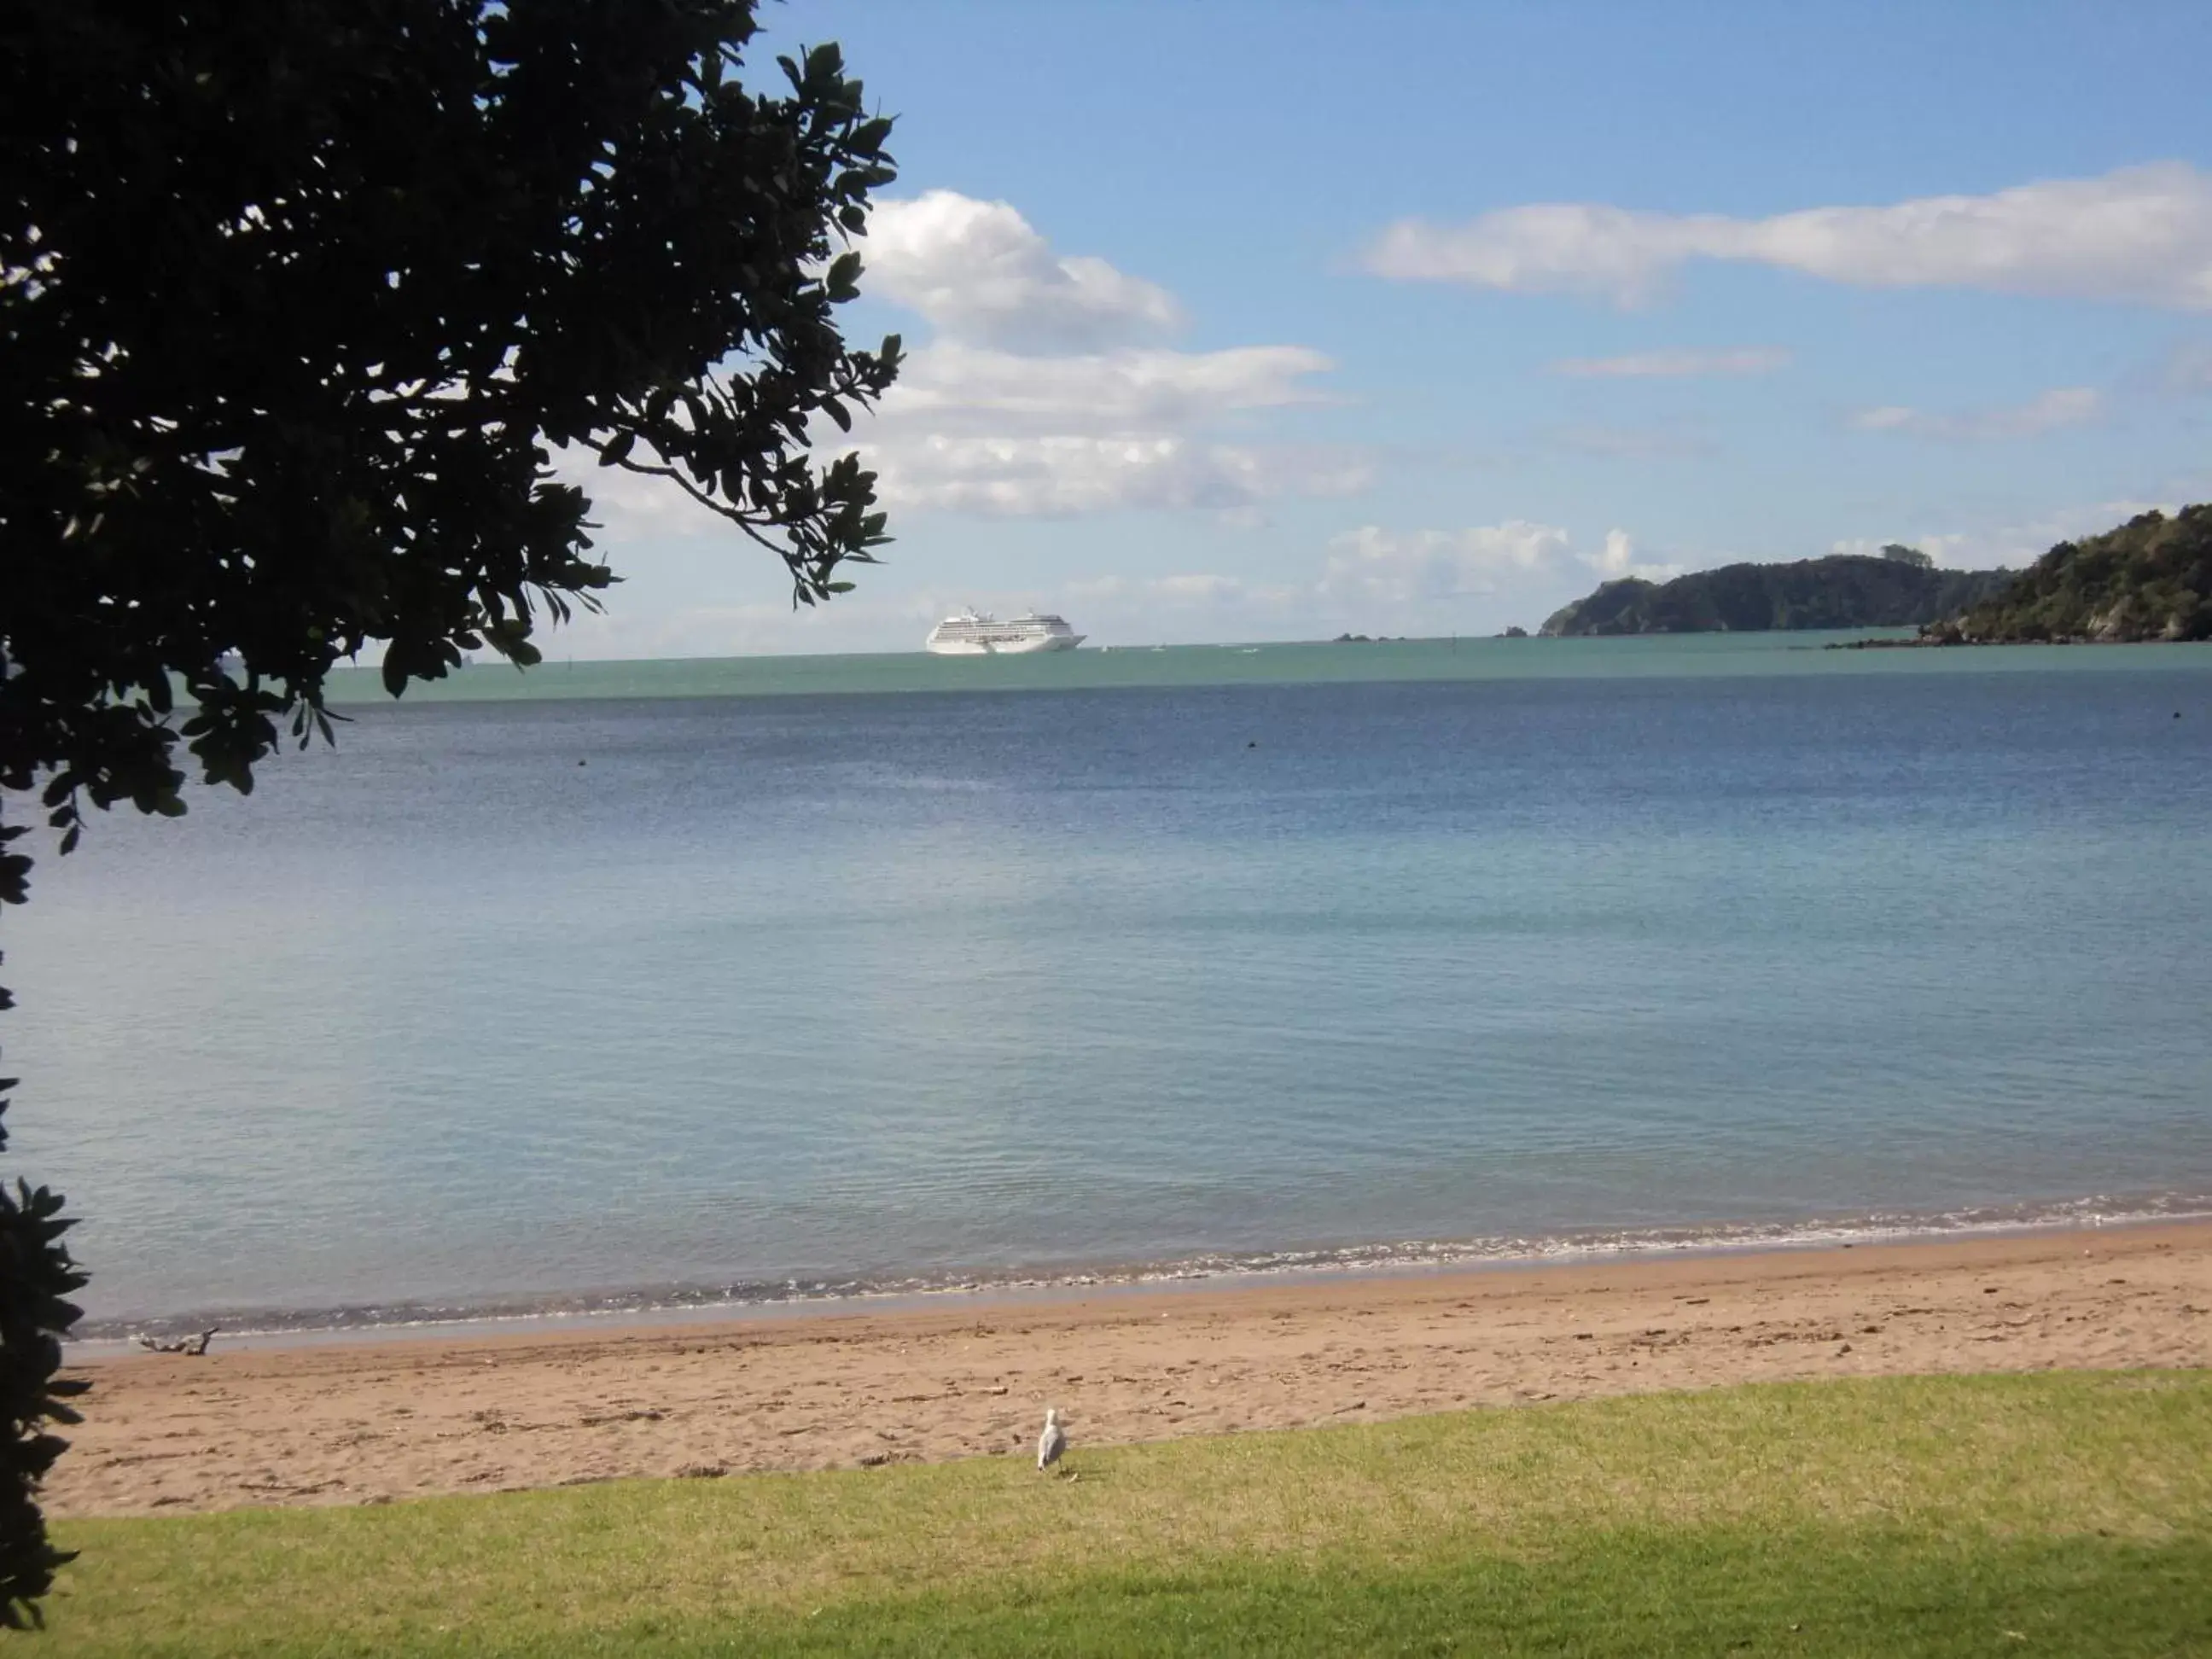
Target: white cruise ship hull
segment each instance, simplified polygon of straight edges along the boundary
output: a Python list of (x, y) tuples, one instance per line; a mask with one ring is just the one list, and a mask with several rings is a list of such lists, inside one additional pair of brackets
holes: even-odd
[(1007, 654), (1025, 654), (1074, 649), (1086, 635), (1038, 635), (1001, 641), (966, 639), (940, 640), (933, 637), (926, 643), (925, 650), (933, 654), (963, 656)]
[(925, 641), (925, 650), (933, 654), (969, 656), (1032, 653), (1075, 648), (1085, 636), (1074, 633), (1061, 616), (1034, 611), (1002, 621), (992, 615), (970, 609), (941, 620)]

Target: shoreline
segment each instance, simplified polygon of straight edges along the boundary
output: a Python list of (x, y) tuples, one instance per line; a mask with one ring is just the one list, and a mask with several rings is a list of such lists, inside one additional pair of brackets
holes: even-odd
[(412, 1331), (401, 1340), (216, 1350), (203, 1359), (137, 1353), (70, 1367), (95, 1385), (48, 1492), (56, 1515), (161, 1513), (271, 1504), (343, 1504), (631, 1477), (797, 1470), (1018, 1452), (1048, 1403), (1060, 1407), (1078, 1446), (1648, 1391), (1832, 1376), (2063, 1368), (2212, 1367), (2212, 1222), (2198, 1220), (2010, 1234), (1370, 1274), (1304, 1275), (1297, 1283), (1114, 1287), (1030, 1302), (838, 1310), (775, 1316), (461, 1336)]
[(1558, 1235), (1421, 1240), (1187, 1257), (1158, 1262), (914, 1276), (872, 1283), (854, 1280), (720, 1287), (674, 1285), (652, 1289), (488, 1296), (476, 1302), (404, 1301), (301, 1310), (204, 1309), (161, 1317), (101, 1316), (64, 1346), (71, 1363), (98, 1363), (143, 1352), (140, 1335), (167, 1340), (216, 1328), (226, 1350), (590, 1332), (931, 1310), (952, 1305), (991, 1310), (1108, 1294), (1317, 1283), (1457, 1272), (1525, 1271), (1546, 1267), (1998, 1237), (2212, 1219), (2212, 1200), (2172, 1194), (2132, 1200), (2106, 1196), (1982, 1206), (1933, 1215), (1887, 1214), (1787, 1223), (1693, 1224), (1589, 1230)]

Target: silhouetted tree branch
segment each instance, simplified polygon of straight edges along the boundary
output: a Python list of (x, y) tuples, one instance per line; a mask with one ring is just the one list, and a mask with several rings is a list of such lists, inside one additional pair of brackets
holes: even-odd
[[(834, 312), (856, 295), (869, 193), (893, 179), (888, 118), (870, 113), (834, 46), (778, 58), (765, 91), (738, 79), (757, 27), (748, 0), (15, 0), (0, 11), (0, 802), (32, 792), (68, 852), (90, 805), (183, 812), (180, 744), (207, 781), (250, 791), (255, 766), (283, 738), (331, 737), (324, 684), (337, 661), (374, 650), (392, 696), (486, 647), (527, 666), (540, 626), (596, 604), (616, 577), (593, 554), (586, 493), (557, 462), (625, 468), (669, 480), (781, 559), (798, 604), (829, 599), (886, 538), (871, 474), (851, 453), (817, 461), (809, 433), (872, 404), (896, 376), (900, 343), (849, 348)], [(32, 1620), (55, 1563), (33, 1501), (70, 1410), (52, 1373), (80, 1276), (60, 1243), (59, 1200), (25, 1188), (0, 1209), (0, 1363), (13, 1431), (0, 1471), (0, 1619)], [(28, 872), (18, 823), (0, 830), (0, 902), (21, 902)]]

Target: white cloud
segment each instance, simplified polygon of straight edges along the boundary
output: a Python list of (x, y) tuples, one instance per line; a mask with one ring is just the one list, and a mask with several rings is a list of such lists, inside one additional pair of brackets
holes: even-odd
[(1601, 550), (1594, 555), (1583, 555), (1581, 561), (1596, 572), (1603, 580), (1613, 580), (1632, 576), (1654, 581), (1665, 581), (1682, 574), (1686, 567), (1678, 563), (1643, 562), (1637, 559), (1632, 541), (1625, 531), (1615, 529), (1608, 531)]
[(2031, 437), (2097, 421), (2105, 410), (2104, 395), (2093, 387), (2070, 387), (2049, 390), (2023, 404), (1955, 414), (1940, 414), (1899, 405), (1871, 408), (1854, 413), (1849, 423), (1858, 430), (1896, 433), (1952, 441), (1969, 441)]
[(1517, 590), (1535, 591), (1586, 569), (1607, 580), (1632, 574), (1658, 580), (1680, 573), (1680, 567), (1638, 562), (1629, 534), (1614, 528), (1595, 551), (1577, 552), (1570, 532), (1559, 526), (1517, 520), (1453, 531), (1392, 532), (1370, 524), (1334, 538), (1320, 591), (1333, 598), (1396, 607)]
[(1513, 292), (1583, 294), (1630, 307), (1649, 301), (1675, 268), (1697, 258), (1765, 264), (1844, 283), (1879, 288), (1943, 287), (2034, 295), (2131, 302), (2185, 310), (2212, 309), (2212, 176), (2179, 161), (2127, 168), (2092, 179), (2040, 181), (1984, 196), (1926, 197), (1882, 207), (1826, 206), (1761, 219), (1657, 214), (1588, 203), (1532, 205), (1493, 211), (1456, 227), (1407, 219), (1389, 228), (1367, 251), (1368, 269), (1394, 280), (1443, 282)]
[(902, 559), (864, 578), (860, 590), (827, 606), (793, 611), (744, 548), (720, 550), (678, 542), (641, 550), (621, 606), (610, 616), (581, 616), (549, 644), (554, 656), (627, 658), (854, 650), (912, 651), (935, 620), (964, 604), (1009, 614), (1033, 606), (1060, 611), (1096, 644), (1117, 645), (1326, 638), (1340, 632), (1426, 635), (1493, 632), (1514, 621), (1533, 628), (1549, 611), (1601, 580), (1632, 575), (1662, 581), (1684, 568), (1642, 557), (1629, 533), (1616, 527), (1590, 544), (1552, 524), (1514, 520), (1453, 530), (1393, 530), (1369, 524), (1335, 538), (1317, 557), (1290, 556), (1255, 574), (1203, 568), (1146, 576), (1115, 571), (1083, 577), (1030, 571), (1034, 585), (1008, 589), (987, 582), (949, 591)]
[(1188, 426), (1232, 413), (1326, 402), (1307, 378), (1334, 368), (1331, 359), (1316, 351), (1293, 346), (1246, 347), (1197, 354), (1158, 349), (1054, 356), (1030, 356), (946, 343), (915, 350), (884, 403), (873, 430), (893, 425), (932, 429), (1123, 433)]
[(1261, 411), (1325, 402), (1309, 378), (1333, 367), (1326, 356), (1296, 346), (1250, 347), (1196, 354), (1146, 349), (1065, 356), (1027, 356), (952, 343), (919, 349), (876, 416), (855, 429), (865, 459), (879, 472), (879, 494), (890, 507), (970, 512), (1000, 516), (1065, 516), (1125, 508), (1205, 509), (1250, 520), (1258, 502), (1281, 496), (1347, 495), (1366, 487), (1373, 469), (1363, 456), (1345, 448), (1227, 441), (1219, 429)]
[[(1000, 516), (1062, 516), (1126, 508), (1207, 509), (1251, 523), (1258, 503), (1277, 497), (1351, 495), (1371, 482), (1372, 464), (1347, 447), (1225, 441), (1215, 429), (1256, 412), (1326, 402), (1309, 379), (1334, 367), (1324, 355), (1298, 347), (1250, 347), (1193, 355), (1152, 349), (1060, 357), (1024, 356), (957, 343), (919, 348), (878, 411), (857, 422), (851, 441), (879, 474), (878, 495), (890, 508), (965, 511)], [(598, 465), (580, 451), (562, 467), (562, 476), (585, 488), (608, 540), (714, 533), (727, 525), (667, 481)], [(842, 435), (826, 424), (812, 434), (829, 453)]]
[(1559, 527), (1517, 520), (1453, 532), (1433, 530), (1391, 532), (1370, 524), (1334, 538), (1322, 586), (1325, 592), (1392, 605), (1497, 591), (1502, 577), (1541, 570), (1564, 561), (1571, 546), (1568, 533)]
[(1013, 206), (936, 189), (914, 199), (879, 201), (873, 206), (862, 249), (865, 291), (917, 311), (947, 337), (1018, 349), (1095, 350), (1111, 344), (1157, 337), (1182, 321), (1181, 308), (1166, 291), (1094, 257), (1059, 255)]
[(1742, 348), (1713, 351), (1676, 349), (1657, 350), (1607, 358), (1562, 360), (1549, 365), (1551, 373), (1577, 378), (1668, 378), (1757, 375), (1776, 372), (1791, 366), (1793, 355), (1779, 348)]
[(1280, 496), (1347, 494), (1366, 487), (1372, 473), (1365, 458), (1343, 446), (1301, 447), (1257, 441), (1251, 427), (1269, 411), (1328, 401), (1312, 380), (1334, 366), (1323, 354), (1295, 345), (1257, 345), (1191, 354), (1156, 343), (1182, 316), (1168, 292), (1093, 258), (1061, 255), (1011, 205), (936, 190), (914, 199), (878, 204), (863, 249), (869, 293), (920, 312), (936, 328), (937, 338), (910, 353), (897, 384), (853, 433), (888, 507), (1013, 516), (1062, 516), (1132, 508), (1204, 510), (1246, 528), (1262, 521), (1259, 503)]
[(676, 484), (663, 478), (599, 465), (592, 453), (579, 447), (566, 451), (555, 469), (561, 481), (581, 488), (591, 504), (589, 520), (599, 528), (592, 532), (595, 542), (616, 544), (629, 540), (734, 532), (728, 521), (695, 501)]
[(1355, 493), (1370, 482), (1371, 470), (1363, 459), (1341, 452), (1211, 443), (1181, 434), (1160, 433), (1113, 436), (1049, 433), (1026, 435), (968, 436), (925, 433), (867, 446), (863, 454), (879, 472), (879, 495), (892, 506), (1018, 517), (1066, 516), (1127, 508), (1200, 509), (1240, 514), (1261, 500), (1288, 495), (1329, 495)]

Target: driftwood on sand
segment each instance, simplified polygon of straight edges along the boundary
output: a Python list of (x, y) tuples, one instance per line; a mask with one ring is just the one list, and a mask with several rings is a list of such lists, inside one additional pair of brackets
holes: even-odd
[(164, 1341), (143, 1334), (135, 1339), (139, 1346), (151, 1352), (161, 1353), (203, 1356), (207, 1353), (211, 1339), (220, 1327), (206, 1328), (196, 1335)]

